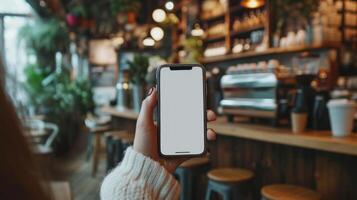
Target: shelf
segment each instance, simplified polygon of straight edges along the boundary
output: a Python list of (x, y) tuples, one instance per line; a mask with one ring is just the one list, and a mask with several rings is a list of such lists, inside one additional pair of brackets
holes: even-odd
[(208, 37), (203, 40), (203, 41), (207, 43), (215, 42), (224, 40), (225, 39), (225, 35), (223, 35), (221, 36)]
[(211, 128), (217, 132), (217, 134), (222, 135), (235, 137), (260, 141), (285, 145), (330, 152), (352, 155), (357, 156), (357, 134), (353, 134), (349, 136), (341, 138), (332, 137), (330, 131), (309, 131), (295, 134), (291, 132), (291, 130), (287, 128), (276, 128), (260, 125), (251, 124), (245, 123), (230, 123), (226, 122), (225, 118), (219, 117), (216, 122), (209, 123), (207, 127)]
[(223, 19), (224, 20), (225, 15), (223, 12), (222, 14), (215, 16), (214, 16), (207, 18), (201, 18), (201, 21), (205, 22), (209, 22), (216, 21)]
[(245, 8), (239, 5), (238, 5), (236, 6), (235, 6), (230, 9), (230, 13), (239, 12), (239, 11), (243, 11)]
[(322, 45), (304, 46), (300, 47), (282, 48), (272, 48), (265, 50), (267, 51), (259, 52), (255, 52), (253, 51), (249, 52), (237, 53), (219, 56), (209, 57), (203, 58), (202, 61), (203, 64), (207, 64), (235, 60), (239, 59), (248, 58), (267, 56), (275, 55), (282, 54), (280, 55), (287, 54), (298, 53), (308, 51), (313, 51), (325, 49), (337, 48), (340, 46), (337, 44), (325, 44), (327, 45)]
[(257, 27), (252, 27), (250, 28), (237, 31), (233, 31), (232, 29), (231, 36), (232, 37), (234, 37), (245, 34), (250, 33), (250, 32), (266, 28), (263, 26), (255, 26)]

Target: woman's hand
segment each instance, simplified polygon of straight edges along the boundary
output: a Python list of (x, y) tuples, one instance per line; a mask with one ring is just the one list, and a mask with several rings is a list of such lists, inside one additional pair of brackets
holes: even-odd
[[(155, 87), (150, 89), (148, 96), (144, 100), (142, 104), (141, 110), (138, 118), (136, 126), (136, 130), (133, 148), (138, 152), (153, 159), (157, 161), (166, 168), (169, 172), (173, 173), (179, 165), (183, 162), (189, 158), (171, 158), (173, 159), (165, 158), (160, 158), (158, 153), (157, 132), (157, 127), (153, 119), (153, 113), (157, 103), (157, 91)], [(215, 140), (217, 134), (213, 130), (209, 129), (207, 131), (207, 140)], [(216, 118), (215, 113), (209, 110), (207, 113), (207, 121), (214, 121)]]

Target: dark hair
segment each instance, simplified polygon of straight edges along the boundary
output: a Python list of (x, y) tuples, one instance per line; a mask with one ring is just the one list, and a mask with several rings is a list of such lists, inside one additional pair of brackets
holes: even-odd
[(27, 140), (23, 134), (23, 130), (19, 119), (8, 95), (6, 94), (4, 84), (4, 68), (0, 59), (0, 71), (2, 72), (0, 75), (0, 147), (0, 199), (40, 199), (38, 200), (49, 199), (49, 194), (44, 187), (46, 185), (40, 170), (29, 147)]

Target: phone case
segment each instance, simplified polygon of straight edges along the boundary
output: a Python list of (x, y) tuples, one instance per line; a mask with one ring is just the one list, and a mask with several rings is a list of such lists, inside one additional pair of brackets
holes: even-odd
[[(207, 118), (206, 97), (206, 71), (204, 67), (202, 65), (198, 64), (166, 64), (158, 67), (156, 72), (157, 88), (158, 95), (157, 116), (157, 130), (158, 138), (157, 136), (158, 142), (158, 147), (160, 157), (172, 158), (173, 157), (192, 157), (204, 155), (206, 152), (207, 141), (206, 137), (207, 127)], [(203, 73), (202, 77), (203, 85), (203, 97), (204, 114), (203, 112), (204, 120), (204, 132), (203, 136), (204, 142), (204, 148), (202, 153), (198, 154), (177, 155), (166, 155), (161, 152), (161, 141), (160, 136), (161, 138), (160, 131), (160, 98), (160, 70), (167, 67), (176, 68), (178, 68), (185, 70), (185, 67), (194, 67), (198, 67), (202, 68), (202, 73)]]

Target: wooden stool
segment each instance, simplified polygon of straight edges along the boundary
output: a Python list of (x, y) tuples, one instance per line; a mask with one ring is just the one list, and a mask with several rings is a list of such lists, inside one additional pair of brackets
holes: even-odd
[(223, 196), (223, 199), (226, 200), (234, 199), (238, 199), (239, 189), (239, 184), (246, 182), (252, 179), (254, 174), (252, 171), (244, 169), (236, 168), (221, 168), (219, 169), (215, 169), (208, 172), (208, 176), (209, 180), (208, 182), (208, 186), (205, 199), (210, 200), (211, 197), (213, 192), (216, 192)]
[(317, 200), (321, 199), (321, 195), (318, 193), (312, 190), (303, 187), (291, 185), (283, 184), (276, 184), (272, 185), (264, 186), (261, 190), (261, 192), (263, 199), (268, 200)]
[(181, 184), (182, 188), (182, 190), (180, 198), (182, 200), (186, 200), (197, 199), (193, 197), (193, 187), (198, 184), (194, 184), (194, 178), (206, 173), (209, 168), (210, 161), (208, 157), (199, 157), (197, 158), (192, 158), (184, 162), (176, 169), (175, 174), (175, 175), (179, 180)]
[(106, 145), (107, 165), (107, 171), (111, 170), (118, 163), (122, 160), (126, 148), (133, 144), (134, 138), (134, 134), (131, 134), (127, 131), (113, 131), (105, 133), (106, 139)]
[(99, 159), (101, 147), (101, 137), (106, 131), (110, 130), (110, 126), (108, 125), (104, 125), (106, 126), (100, 126), (94, 127), (90, 129), (90, 141), (88, 142), (92, 143), (92, 138), (94, 133), (95, 139), (93, 147), (93, 151), (92, 170), (92, 176), (94, 177), (97, 171)]

